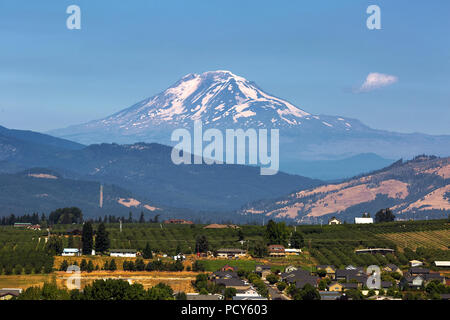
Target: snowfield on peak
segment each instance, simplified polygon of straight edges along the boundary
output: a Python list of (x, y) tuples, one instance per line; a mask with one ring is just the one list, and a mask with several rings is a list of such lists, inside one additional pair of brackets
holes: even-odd
[(188, 127), (196, 120), (200, 120), (206, 125), (210, 124), (235, 126), (237, 125), (279, 127), (296, 125), (300, 123), (299, 119), (311, 115), (288, 102), (264, 92), (253, 83), (228, 71), (219, 70), (207, 72), (200, 74), (188, 74), (168, 89), (157, 95), (138, 103), (127, 109), (101, 120), (102, 124), (108, 127), (120, 125), (123, 130), (131, 130), (142, 129), (161, 124)]

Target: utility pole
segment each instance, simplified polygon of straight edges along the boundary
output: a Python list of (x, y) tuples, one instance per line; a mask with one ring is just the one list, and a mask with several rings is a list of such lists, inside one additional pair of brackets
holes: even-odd
[(99, 207), (102, 208), (103, 206), (103, 186), (101, 183), (100, 188), (100, 192)]

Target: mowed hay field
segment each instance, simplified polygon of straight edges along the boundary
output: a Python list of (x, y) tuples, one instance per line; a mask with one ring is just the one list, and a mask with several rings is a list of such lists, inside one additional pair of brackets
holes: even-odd
[(0, 275), (0, 288), (20, 288), (25, 289), (32, 286), (42, 286), (46, 282), (51, 282), (56, 281), (59, 285), (63, 284), (57, 281), (57, 276), (54, 274), (31, 274), (29, 275)]
[(381, 234), (378, 236), (395, 242), (398, 247), (402, 249), (408, 247), (415, 250), (416, 248), (421, 247), (439, 249), (448, 249), (450, 245), (450, 232), (449, 228), (444, 230), (423, 231), (417, 232), (409, 232), (391, 233)]

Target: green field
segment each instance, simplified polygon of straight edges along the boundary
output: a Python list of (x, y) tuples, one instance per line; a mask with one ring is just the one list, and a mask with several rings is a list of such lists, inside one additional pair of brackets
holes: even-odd
[[(390, 262), (404, 267), (411, 259), (419, 258), (430, 264), (435, 260), (450, 260), (450, 250), (448, 250), (449, 234), (449, 220), (431, 220), (427, 221), (382, 223), (371, 225), (362, 225), (346, 224), (333, 226), (299, 225), (294, 228), (304, 236), (303, 253), (297, 257), (275, 258), (265, 259), (268, 264), (278, 266), (291, 264), (305, 268), (310, 268), (317, 264), (333, 264), (339, 267), (351, 264), (361, 266), (366, 266), (371, 264), (384, 265)], [(177, 248), (186, 254), (195, 253), (196, 236), (205, 235), (211, 251), (224, 247), (250, 249), (255, 243), (264, 241), (265, 226), (244, 225), (239, 229), (245, 241), (243, 245), (239, 241), (239, 231), (235, 229), (204, 229), (204, 225), (170, 225), (155, 223), (125, 223), (121, 233), (118, 224), (106, 224), (111, 242), (110, 248), (130, 248), (142, 250), (148, 242), (153, 251), (170, 255), (175, 254)], [(0, 274), (41, 274), (50, 272), (53, 265), (53, 256), (48, 255), (45, 250), (47, 231), (36, 231), (17, 229), (10, 226), (0, 226)], [(68, 229), (82, 229), (82, 225), (55, 225), (51, 230), (51, 234), (62, 239), (64, 248), (68, 245), (68, 238), (65, 234)], [(395, 249), (395, 254), (385, 255), (355, 254), (355, 249), (381, 247)], [(228, 260), (227, 263), (246, 270), (253, 269), (258, 260)], [(223, 266), (223, 262), (212, 260), (207, 262), (206, 268), (210, 271), (216, 270)], [(80, 237), (74, 237), (75, 246), (80, 245)], [(99, 227), (94, 223), (94, 231)], [(290, 225), (289, 230), (293, 231), (294, 227)]]

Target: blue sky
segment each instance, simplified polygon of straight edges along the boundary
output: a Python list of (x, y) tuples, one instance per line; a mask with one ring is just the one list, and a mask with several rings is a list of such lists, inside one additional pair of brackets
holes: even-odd
[[(348, 116), (359, 119), (371, 127), (403, 132), (421, 132), (433, 134), (450, 134), (450, 2), (445, 0), (415, 1), (398, 0), (394, 1), (274, 1), (252, 0), (130, 1), (43, 1), (1, 0), (0, 5), (0, 124), (7, 127), (43, 131), (80, 123), (106, 116), (160, 92), (188, 73), (199, 73), (210, 70), (225, 69), (254, 81), (266, 91), (289, 101), (311, 113)], [(384, 87), (362, 92), (357, 91), (371, 72), (394, 76), (397, 80)], [(82, 14), (82, 30), (66, 29), (66, 8), (72, 4), (80, 5)], [(366, 7), (371, 4), (380, 5), (382, 30), (367, 30), (366, 25)]]

